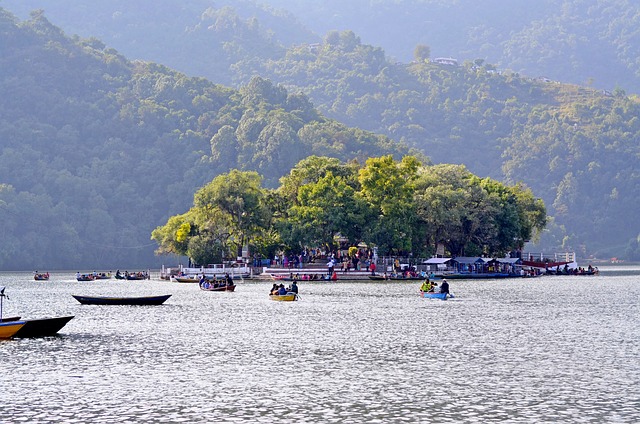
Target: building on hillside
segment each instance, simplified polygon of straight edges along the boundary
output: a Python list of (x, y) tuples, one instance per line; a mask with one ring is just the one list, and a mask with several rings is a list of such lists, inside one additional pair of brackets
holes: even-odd
[(454, 66), (458, 66), (458, 60), (450, 57), (446, 58), (444, 57), (441, 57), (433, 59), (433, 62), (436, 63), (444, 65)]

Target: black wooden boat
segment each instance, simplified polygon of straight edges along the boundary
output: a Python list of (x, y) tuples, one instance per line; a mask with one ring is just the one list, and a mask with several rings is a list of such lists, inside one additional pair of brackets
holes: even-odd
[(14, 334), (14, 337), (26, 338), (27, 337), (42, 337), (55, 335), (75, 316), (66, 316), (64, 317), (60, 317), (24, 320), (26, 323), (18, 332)]
[(4, 322), (19, 321), (21, 317), (19, 316), (16, 316), (12, 317), (4, 317), (0, 318), (0, 322)]
[(71, 295), (82, 304), (93, 305), (162, 305), (171, 295), (140, 297), (105, 297), (85, 296)]

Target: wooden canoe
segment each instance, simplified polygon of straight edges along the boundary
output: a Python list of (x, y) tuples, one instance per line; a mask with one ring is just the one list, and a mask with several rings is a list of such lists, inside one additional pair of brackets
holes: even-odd
[(75, 316), (63, 316), (65, 317), (60, 317), (24, 320), (26, 324), (14, 334), (14, 337), (22, 338), (31, 337), (42, 337), (55, 335)]
[(227, 285), (219, 287), (214, 287), (212, 284), (208, 286), (200, 284), (200, 289), (204, 291), (217, 291), (219, 292), (224, 291), (228, 291), (232, 292), (236, 289), (236, 285)]
[(185, 277), (172, 277), (173, 279), (173, 281), (180, 283), (199, 283), (200, 279), (199, 278)]
[(76, 300), (82, 304), (93, 305), (162, 305), (171, 295), (140, 297), (106, 297), (82, 296), (72, 295)]

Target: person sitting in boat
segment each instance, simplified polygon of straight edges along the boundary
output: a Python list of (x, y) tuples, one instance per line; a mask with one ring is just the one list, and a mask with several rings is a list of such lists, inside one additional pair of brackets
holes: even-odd
[(284, 288), (284, 284), (280, 284), (279, 288), (277, 292), (278, 295), (286, 295), (287, 291), (285, 287)]
[(289, 291), (297, 294), (298, 293), (298, 289), (297, 282), (298, 281), (294, 280), (291, 285), (289, 289)]
[(424, 280), (420, 288), (420, 291), (424, 292), (428, 292), (432, 291), (433, 287), (429, 279), (428, 278)]
[(277, 284), (275, 283), (274, 283), (270, 291), (270, 295), (277, 294), (279, 288)]
[(449, 294), (449, 285), (447, 281), (445, 280), (443, 280), (441, 285), (440, 288), (440, 293), (444, 293)]

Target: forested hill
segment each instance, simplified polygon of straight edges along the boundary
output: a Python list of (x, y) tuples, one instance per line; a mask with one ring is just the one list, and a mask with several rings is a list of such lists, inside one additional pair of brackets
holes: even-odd
[[(3, 0), (2, 5), (24, 19), (33, 9), (44, 9), (49, 19), (70, 33), (97, 37), (131, 58), (156, 61), (191, 75), (203, 76), (225, 85), (234, 79), (233, 64), (242, 60), (258, 61), (282, 52), (282, 48), (303, 43), (316, 43), (331, 30), (351, 30), (366, 43), (383, 48), (388, 55), (404, 63), (411, 62), (415, 45), (426, 44), (432, 48), (433, 57), (454, 57), (461, 61), (480, 59), (531, 77), (541, 77), (613, 91), (618, 87), (630, 93), (640, 93), (640, 34), (638, 28), (640, 2), (626, 0), (348, 0), (181, 0), (111, 0), (107, 2), (84, 0)], [(250, 47), (243, 41), (251, 39)]]
[(0, 247), (0, 269), (23, 269), (130, 268), (137, 266), (157, 266), (168, 259), (153, 256), (156, 243), (150, 240), (151, 231), (174, 214), (183, 212), (191, 203), (196, 189), (229, 169), (255, 170), (263, 174), (267, 186), (272, 186), (302, 158), (314, 154), (349, 160), (394, 153), (398, 158), (408, 151), (385, 137), (350, 128), (322, 116), (303, 95), (289, 92), (257, 77), (238, 91), (198, 78), (191, 78), (158, 64), (130, 61), (97, 39), (70, 38), (38, 12), (30, 21), (21, 22), (0, 8), (0, 220), (3, 232)]
[(630, 97), (621, 90), (609, 92), (499, 71), (496, 66), (480, 60), (460, 63), (439, 63), (425, 54), (410, 64), (391, 62), (380, 48), (363, 44), (352, 31), (330, 33), (323, 44), (290, 48), (283, 59), (266, 62), (260, 71), (261, 75), (290, 87), (301, 88), (326, 115), (368, 130), (388, 135), (422, 151), (436, 163), (463, 163), (474, 173), (513, 183), (523, 182), (545, 201), (550, 215), (554, 218), (543, 238), (544, 249), (568, 249), (605, 256), (621, 256), (630, 241), (634, 244), (640, 230), (633, 213), (639, 206), (640, 188), (638, 184), (640, 124), (640, 102), (636, 96)]

